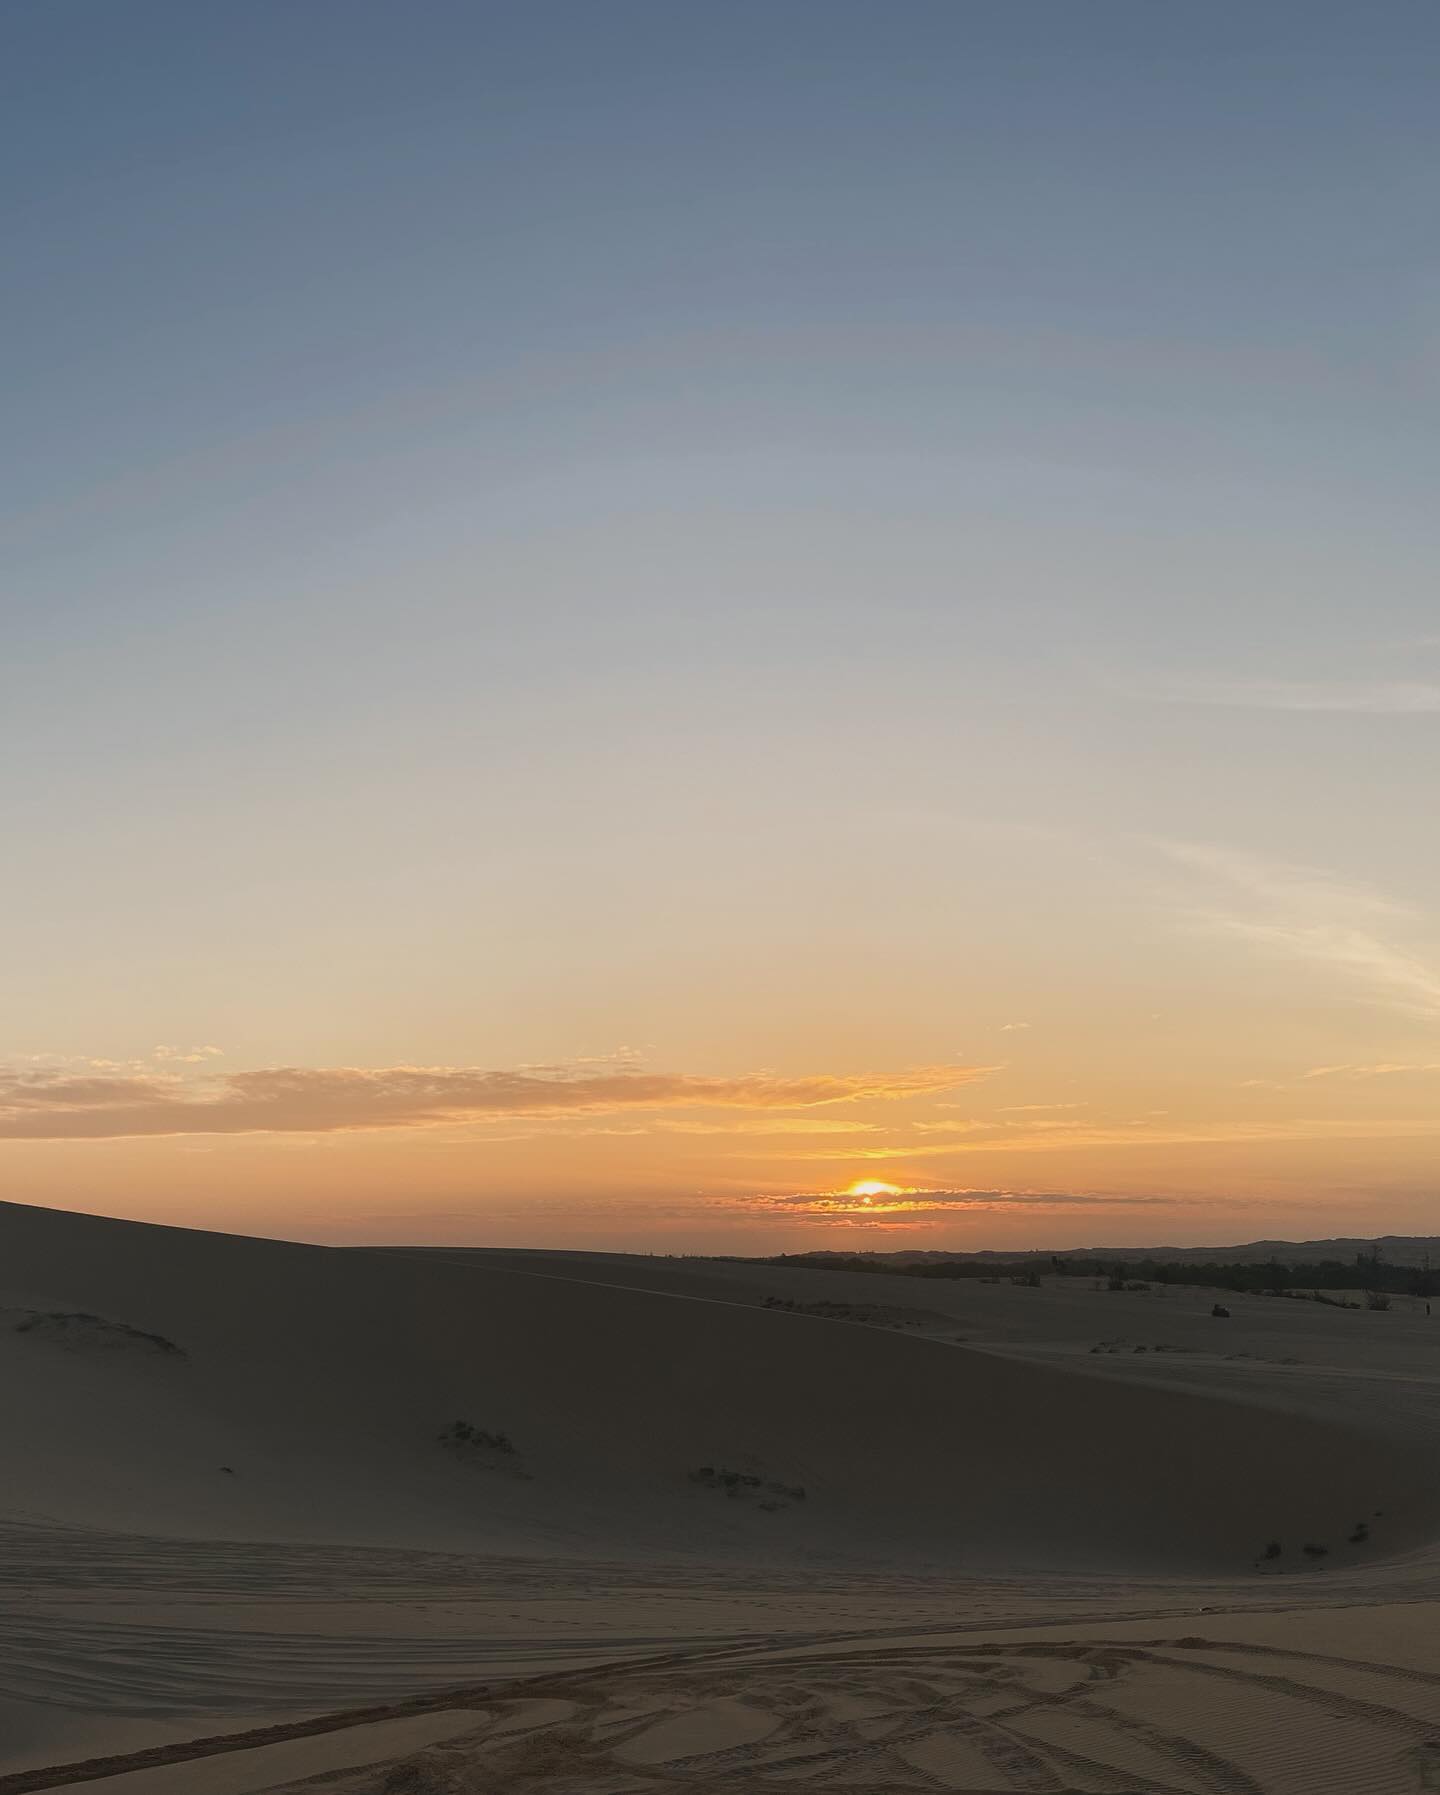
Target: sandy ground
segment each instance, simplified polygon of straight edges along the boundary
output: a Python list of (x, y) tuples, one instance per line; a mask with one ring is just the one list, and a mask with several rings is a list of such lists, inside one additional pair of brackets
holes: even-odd
[[(389, 1791), (821, 1788), (1258, 1791), (1440, 1788), (1440, 1326), (1410, 1304), (1376, 1315), (1271, 1298), (1226, 1298), (1232, 1318), (1217, 1322), (1202, 1290), (1109, 1293), (1076, 1279), (1023, 1288), (614, 1256), (344, 1252), (148, 1228), (0, 1204), (0, 1790), (70, 1786), (77, 1760), (150, 1752), (93, 1786), (130, 1795), (312, 1788)], [(190, 1758), (188, 1741), (363, 1708), (365, 1722)], [(437, 1438), (457, 1418), (510, 1440), (513, 1451)]]

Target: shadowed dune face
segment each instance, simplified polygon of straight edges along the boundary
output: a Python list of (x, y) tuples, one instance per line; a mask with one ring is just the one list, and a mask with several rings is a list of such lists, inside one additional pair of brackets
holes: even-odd
[[(1384, 1514), (1371, 1555), (1428, 1539), (1438, 1503), (1433, 1459), (1401, 1439), (1197, 1395), (1115, 1384), (875, 1329), (665, 1293), (557, 1280), (471, 1262), (354, 1253), (186, 1232), (0, 1205), (0, 1308), (19, 1313), (82, 1312), (113, 1327), (0, 1328), (0, 1414), (11, 1470), (5, 1501), (11, 1511), (144, 1531), (626, 1556), (637, 1553), (987, 1570), (1245, 1571), (1271, 1538), (1326, 1543), (1336, 1564), (1358, 1519)], [(514, 1448), (437, 1437), (458, 1419)]]

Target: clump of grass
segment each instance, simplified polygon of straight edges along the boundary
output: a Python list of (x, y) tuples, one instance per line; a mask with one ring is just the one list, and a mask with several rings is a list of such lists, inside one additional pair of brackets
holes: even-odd
[(1353, 1531), (1347, 1538), (1347, 1543), (1354, 1544), (1366, 1543), (1370, 1537), (1368, 1525), (1362, 1520), (1356, 1523)]
[(478, 1428), (462, 1420), (458, 1420), (441, 1430), (437, 1438), (440, 1444), (454, 1448), (475, 1447), (506, 1454), (514, 1454), (516, 1449), (509, 1436), (504, 1433)]
[[(791, 1486), (775, 1481), (768, 1481), (756, 1475), (704, 1464), (688, 1473), (691, 1482), (710, 1489), (723, 1490), (727, 1497), (733, 1498), (750, 1491), (760, 1492), (792, 1501), (804, 1501), (807, 1493), (802, 1485)], [(762, 1503), (762, 1507), (771, 1508), (774, 1504)]]
[(1271, 1539), (1263, 1550), (1262, 1557), (1266, 1560), (1274, 1560), (1283, 1555), (1283, 1546), (1279, 1540)]
[(1328, 1546), (1322, 1543), (1311, 1542), (1303, 1545), (1302, 1550), (1305, 1555), (1313, 1559), (1318, 1559), (1327, 1555), (1329, 1550)]
[(825, 1319), (833, 1319), (885, 1326), (886, 1311), (876, 1306), (824, 1299), (808, 1302), (773, 1295), (764, 1297), (763, 1308)]

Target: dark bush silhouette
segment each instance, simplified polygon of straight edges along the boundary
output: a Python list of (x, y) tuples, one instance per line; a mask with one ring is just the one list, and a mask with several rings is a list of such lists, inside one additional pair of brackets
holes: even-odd
[(775, 1481), (768, 1481), (756, 1475), (738, 1472), (706, 1464), (689, 1472), (689, 1480), (704, 1487), (724, 1491), (727, 1496), (732, 1498), (745, 1491), (757, 1491), (795, 1501), (806, 1500), (806, 1492), (803, 1486), (791, 1486)]
[(1353, 1531), (1348, 1537), (1348, 1543), (1355, 1544), (1366, 1543), (1370, 1537), (1367, 1523), (1363, 1521), (1358, 1521)]
[(1226, 1307), (1216, 1302), (1212, 1307), (1211, 1314), (1213, 1318), (1230, 1318), (1230, 1310)]
[(505, 1454), (515, 1454), (514, 1444), (506, 1434), (478, 1428), (464, 1421), (457, 1421), (441, 1431), (437, 1437), (440, 1444), (456, 1448), (465, 1447), (477, 1447)]
[(1280, 1557), (1283, 1552), (1283, 1546), (1279, 1540), (1271, 1540), (1266, 1546), (1262, 1555), (1265, 1560), (1273, 1560)]
[(1306, 1543), (1302, 1548), (1303, 1553), (1310, 1558), (1316, 1559), (1328, 1555), (1329, 1547), (1322, 1543)]
[(1391, 1298), (1389, 1294), (1378, 1290), (1367, 1290), (1365, 1294), (1365, 1305), (1368, 1310), (1378, 1312), (1388, 1311), (1391, 1306)]

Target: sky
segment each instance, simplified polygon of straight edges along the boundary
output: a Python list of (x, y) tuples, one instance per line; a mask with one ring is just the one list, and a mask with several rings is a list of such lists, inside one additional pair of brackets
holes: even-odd
[(1155, 6), (1152, 0), (606, 0), (304, 0), (10, 0), (0, 24), (6, 472), (0, 487), (0, 1193), (14, 1200), (293, 1238), (725, 1251), (1214, 1242), (1440, 1230), (1440, 613), (1434, 476), (1440, 375), (1440, 12), (1428, 0)]

